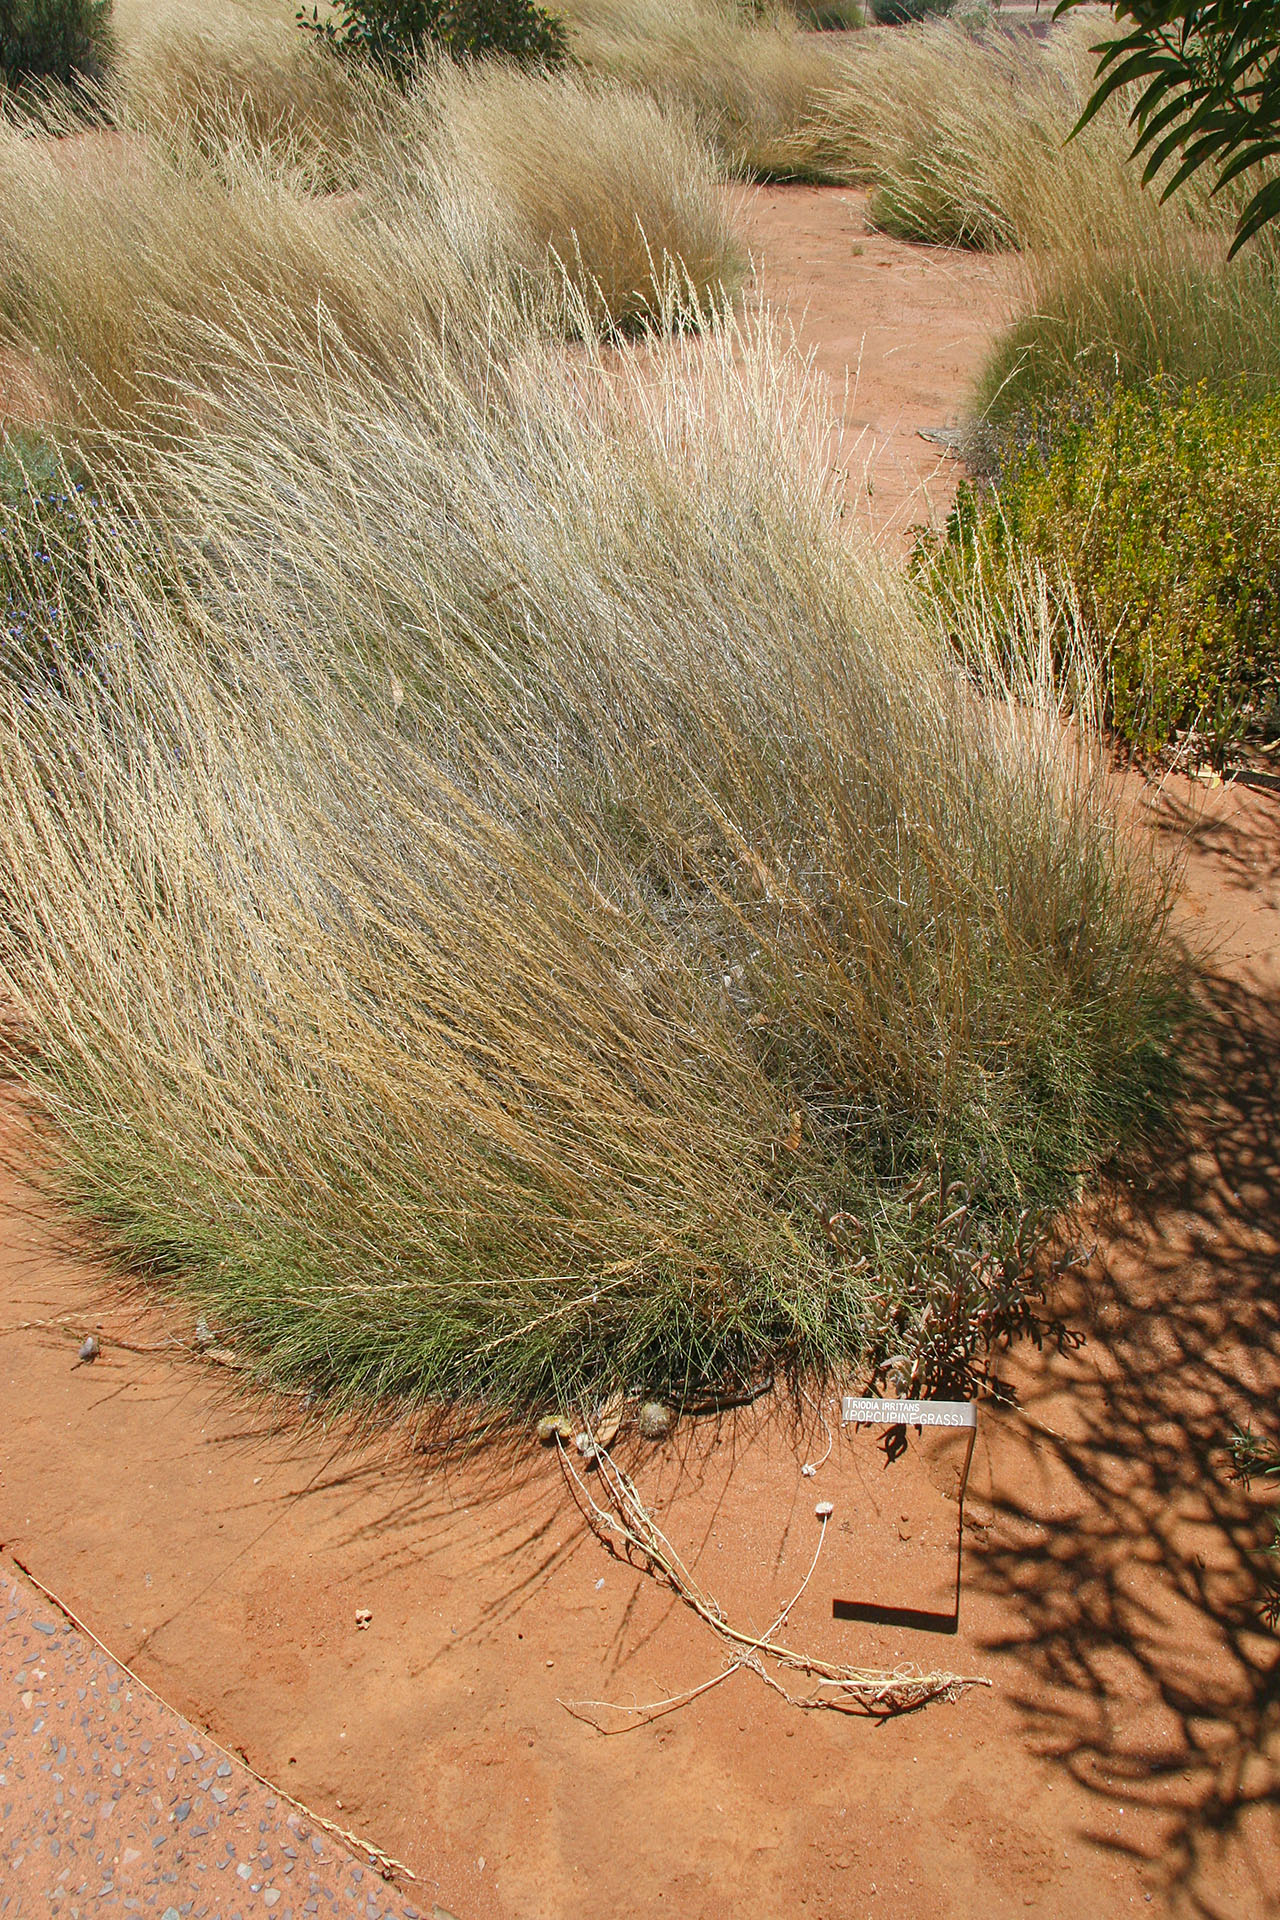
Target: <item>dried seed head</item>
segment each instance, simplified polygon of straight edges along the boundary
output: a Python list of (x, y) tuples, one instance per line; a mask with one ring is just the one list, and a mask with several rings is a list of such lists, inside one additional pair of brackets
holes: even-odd
[(637, 1418), (640, 1435), (647, 1440), (660, 1440), (668, 1437), (674, 1428), (676, 1417), (673, 1409), (664, 1402), (651, 1400), (642, 1404)]

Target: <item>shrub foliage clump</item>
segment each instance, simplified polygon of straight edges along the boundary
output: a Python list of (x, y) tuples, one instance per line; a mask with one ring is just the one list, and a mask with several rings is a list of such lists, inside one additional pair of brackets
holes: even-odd
[(8, 87), (49, 80), (65, 84), (103, 78), (111, 53), (111, 0), (6, 0), (0, 11), (0, 80)]
[(976, 580), (999, 600), (1023, 556), (1031, 556), (1067, 583), (1091, 633), (1105, 650), (1109, 718), (1122, 738), (1144, 751), (1160, 748), (1180, 729), (1194, 728), (1219, 745), (1276, 718), (1280, 677), (1280, 395), (1257, 401), (1200, 388), (1182, 396), (1157, 385), (1093, 401), (1079, 393), (1047, 415), (1021, 451), (1008, 455), (991, 493), (963, 486), (943, 541), (926, 545), (919, 558), (925, 574), (948, 597), (971, 590)]
[(440, 49), (457, 59), (499, 55), (532, 65), (559, 65), (566, 55), (567, 37), (561, 21), (529, 0), (339, 0), (332, 17), (322, 19), (317, 9), (297, 15), (300, 23), (345, 57), (368, 61), (400, 77), (407, 75), (422, 56)]
[(884, 26), (908, 24), (932, 17), (948, 15), (952, 10), (955, 0), (871, 0), (871, 11), (876, 24)]
[(0, 680), (12, 677), (32, 691), (32, 679), (55, 681), (77, 654), (91, 620), (91, 564), (84, 482), (66, 469), (55, 446), (34, 434), (14, 433), (0, 439)]

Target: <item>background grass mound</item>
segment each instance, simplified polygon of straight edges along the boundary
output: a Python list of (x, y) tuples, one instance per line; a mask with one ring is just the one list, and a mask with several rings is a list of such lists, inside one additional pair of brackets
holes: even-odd
[(723, 173), (684, 117), (645, 97), (575, 74), (540, 77), (489, 65), (467, 69), (448, 61), (423, 69), (411, 98), (384, 84), (350, 82), (346, 193), (319, 191), (316, 173), (326, 162), (286, 134), (263, 143), (223, 114), (224, 96), (183, 89), (169, 127), (152, 118), (122, 139), (91, 146), (69, 163), (53, 143), (21, 124), (0, 127), (0, 342), (40, 365), (64, 417), (117, 429), (180, 385), (210, 379), (229, 351), (251, 338), (284, 378), (316, 346), (326, 318), (365, 365), (393, 384), (412, 361), (421, 334), (475, 335), (520, 301), (526, 322), (556, 329), (653, 327), (715, 313), (740, 285), (747, 260), (723, 197)]
[(569, 56), (590, 72), (624, 82), (692, 115), (701, 132), (736, 173), (753, 178), (809, 178), (826, 177), (801, 135), (823, 89), (838, 79), (843, 62), (820, 35), (801, 30), (790, 8), (744, 6), (740, 0), (566, 0), (561, 10), (569, 35)]
[(1082, 393), (1043, 419), (1029, 446), (1008, 456), (991, 494), (963, 487), (944, 539), (924, 548), (917, 563), (933, 589), (951, 608), (982, 595), (1006, 607), (1029, 557), (1066, 585), (1104, 661), (1108, 719), (1124, 740), (1145, 750), (1161, 747), (1180, 729), (1193, 728), (1219, 746), (1250, 731), (1274, 732), (1280, 716), (1280, 396), (1260, 400), (1201, 389), (1185, 395), (1156, 386), (1091, 401)]
[[(741, 5), (738, 0), (568, 0), (555, 11), (567, 34), (567, 59), (586, 78), (632, 88), (689, 121), (734, 172), (749, 175), (792, 174), (810, 163), (792, 144), (823, 87), (839, 75), (842, 62), (824, 36), (802, 30), (790, 7)], [(120, 92), (134, 124), (172, 125), (180, 117), (224, 140), (229, 126), (248, 131), (258, 144), (303, 153), (319, 178), (327, 164), (341, 171), (359, 150), (368, 75), (329, 55), (296, 26), (296, 0), (170, 0), (118, 0)], [(503, 147), (518, 143), (519, 123), (504, 129)]]
[(1101, 114), (1074, 142), (1067, 139), (1087, 100), (1094, 61), (1087, 50), (1098, 29), (1076, 21), (1040, 42), (1023, 33), (968, 29), (953, 22), (932, 20), (856, 39), (797, 136), (796, 152), (821, 176), (872, 187), (870, 215), (882, 228), (908, 240), (985, 249), (1032, 248), (1048, 243), (1084, 195), (1095, 217), (1143, 197), (1136, 177), (1127, 165), (1129, 142), (1119, 105)]
[(962, 1382), (992, 1340), (1025, 1324), (1045, 1221), (1111, 1149), (1160, 1109), (1178, 1003), (1162, 883), (1117, 830), (1095, 768), (1065, 755), (1056, 709), (974, 695), (894, 583), (848, 553), (816, 421), (791, 375), (756, 344), (728, 339), (657, 362), (527, 344), (474, 379), (447, 351), (422, 349), (412, 382), (393, 393), (333, 339), (280, 384), (246, 353), (126, 497), (94, 514), (99, 645), (89, 670), (11, 680), (0, 721), (0, 979), (22, 1013), (18, 1059), (41, 1110), (51, 1176), (132, 1263), (163, 1273), (259, 1357), (266, 1376), (352, 1400), (443, 1397), (539, 1408), (617, 1386), (678, 1393), (775, 1368), (865, 1370), (892, 1360), (919, 1385)]
[(218, 0), (116, 0), (117, 52), (110, 98), (120, 124), (163, 135), (179, 130), (189, 143), (217, 153), (232, 140), (303, 166), (314, 181), (330, 186), (352, 186), (352, 170), (378, 89), (374, 77), (330, 55), (297, 27), (296, 6), (281, 0)]
[[(721, 175), (690, 117), (675, 105), (664, 106), (619, 84), (575, 74), (532, 76), (487, 64), (462, 73), (447, 67), (421, 74), (410, 111), (436, 130), (420, 137), (475, 227), (499, 224), (509, 269), (526, 288), (543, 286), (561, 270), (593, 326), (629, 331), (664, 326), (680, 308), (689, 322), (716, 310), (742, 287), (748, 252), (735, 231)], [(402, 135), (411, 197), (415, 141)], [(394, 185), (401, 168), (391, 154), (384, 175)]]

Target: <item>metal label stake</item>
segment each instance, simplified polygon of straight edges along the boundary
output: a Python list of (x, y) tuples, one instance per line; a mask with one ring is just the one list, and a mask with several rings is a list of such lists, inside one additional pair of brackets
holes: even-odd
[(935, 1427), (967, 1430), (968, 1437), (960, 1479), (954, 1601), (950, 1615), (926, 1609), (885, 1607), (873, 1603), (833, 1600), (833, 1617), (954, 1634), (958, 1630), (963, 1546), (964, 1502), (976, 1438), (977, 1408), (974, 1402), (843, 1396), (841, 1410), (842, 1426), (872, 1425)]

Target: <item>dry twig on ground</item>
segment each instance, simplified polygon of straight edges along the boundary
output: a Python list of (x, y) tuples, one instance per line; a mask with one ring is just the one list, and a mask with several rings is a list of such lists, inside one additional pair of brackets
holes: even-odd
[[(804, 1708), (828, 1708), (882, 1717), (913, 1710), (937, 1700), (954, 1700), (969, 1686), (992, 1684), (986, 1678), (904, 1667), (892, 1671), (863, 1669), (830, 1662), (774, 1640), (811, 1580), (825, 1539), (828, 1515), (819, 1514), (821, 1529), (813, 1560), (798, 1590), (763, 1634), (754, 1635), (731, 1625), (719, 1603), (700, 1587), (644, 1505), (632, 1481), (605, 1448), (597, 1445), (592, 1459), (609, 1505), (600, 1504), (564, 1446), (559, 1445), (560, 1462), (590, 1527), (606, 1545), (665, 1584), (717, 1634), (727, 1647), (725, 1668), (701, 1684), (658, 1701), (632, 1707), (604, 1701), (561, 1702), (567, 1710), (605, 1733), (624, 1731), (658, 1718), (707, 1692), (740, 1668), (748, 1667), (791, 1704)], [(810, 1694), (794, 1695), (767, 1669), (766, 1659), (785, 1671), (805, 1674), (817, 1683)], [(605, 1728), (590, 1716), (593, 1710), (629, 1715), (624, 1727)]]

